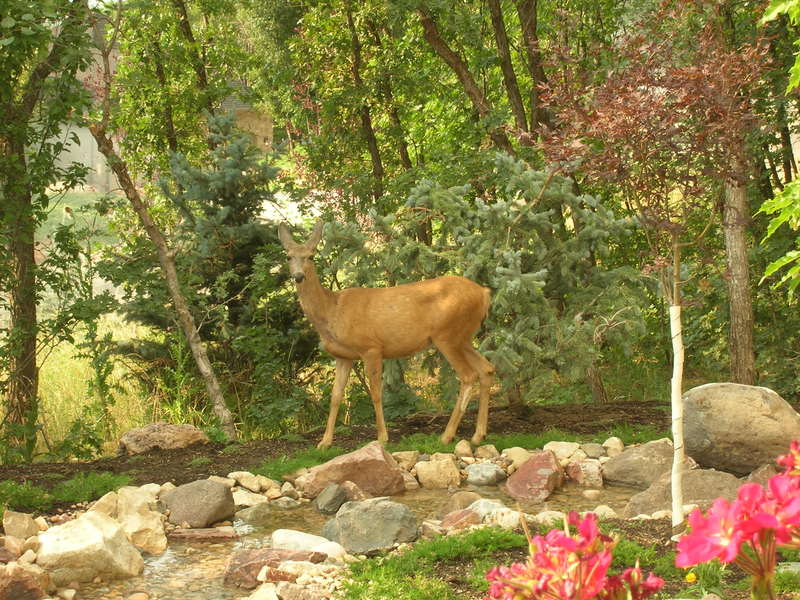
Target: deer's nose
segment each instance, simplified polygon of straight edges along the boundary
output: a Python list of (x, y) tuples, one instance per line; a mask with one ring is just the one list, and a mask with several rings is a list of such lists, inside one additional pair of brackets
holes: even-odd
[(296, 283), (300, 283), (304, 281), (305, 277), (305, 275), (301, 272), (299, 273), (295, 273), (293, 276)]

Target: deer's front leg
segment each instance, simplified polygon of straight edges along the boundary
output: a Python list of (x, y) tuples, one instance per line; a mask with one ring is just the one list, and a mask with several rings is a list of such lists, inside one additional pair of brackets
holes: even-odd
[(326, 448), (330, 446), (332, 442), (338, 411), (353, 363), (351, 359), (336, 358), (336, 366), (335, 377), (326, 429), (323, 437), (317, 447), (320, 448)]
[(384, 445), (388, 440), (388, 435), (385, 424), (382, 405), (382, 355), (378, 352), (370, 352), (363, 357), (370, 393), (374, 408), (376, 419), (377, 440)]

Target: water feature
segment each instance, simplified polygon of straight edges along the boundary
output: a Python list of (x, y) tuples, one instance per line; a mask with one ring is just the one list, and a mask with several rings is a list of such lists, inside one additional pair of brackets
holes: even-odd
[[(275, 511), (274, 522), (258, 528), (236, 521), (234, 525), (241, 538), (235, 542), (219, 543), (172, 543), (162, 555), (145, 557), (145, 569), (141, 576), (125, 580), (96, 584), (83, 584), (80, 590), (81, 600), (126, 600), (138, 592), (147, 594), (148, 600), (230, 600), (247, 597), (250, 592), (223, 585), (223, 574), (230, 555), (241, 549), (256, 548), (268, 545), (272, 531), (279, 528), (294, 529), (318, 535), (329, 516), (321, 514), (308, 503), (294, 509)], [(582, 496), (582, 488), (569, 484), (560, 489), (544, 503), (532, 505), (519, 504), (496, 487), (481, 487), (465, 486), (459, 489), (474, 491), (486, 498), (499, 500), (509, 507), (533, 514), (546, 510), (581, 511), (592, 510), (601, 502), (620, 512), (635, 491), (629, 488), (609, 486), (603, 488), (601, 496), (598, 500), (589, 500)], [(419, 519), (439, 518), (449, 496), (446, 490), (421, 488), (392, 498), (407, 505)]]

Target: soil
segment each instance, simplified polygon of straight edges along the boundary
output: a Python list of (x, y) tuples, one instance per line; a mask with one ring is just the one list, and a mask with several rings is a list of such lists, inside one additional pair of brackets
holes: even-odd
[[(213, 443), (176, 450), (156, 450), (133, 456), (124, 455), (84, 462), (38, 463), (27, 465), (0, 466), (0, 480), (24, 481), (50, 490), (56, 483), (80, 473), (105, 471), (128, 474), (134, 485), (170, 482), (178, 485), (213, 475), (225, 476), (232, 471), (253, 469), (267, 459), (287, 455), (314, 446), (323, 433), (321, 429), (287, 439), (259, 440), (229, 445)], [(555, 428), (591, 438), (593, 434), (607, 431), (614, 425), (647, 426), (667, 432), (669, 427), (668, 405), (652, 402), (610, 402), (601, 404), (552, 405), (530, 407), (523, 415), (506, 408), (493, 409), (490, 418), (490, 431), (503, 434), (518, 433), (536, 433)], [(615, 521), (613, 526), (623, 537), (665, 553), (673, 547), (669, 520), (653, 521)], [(392, 423), (389, 428), (391, 438), (396, 439), (415, 433), (441, 433), (448, 416), (417, 414)], [(474, 595), (474, 589), (469, 588), (467, 570), (457, 564), (442, 563), (440, 576), (466, 598)], [(346, 434), (337, 435), (333, 444), (346, 449), (353, 449), (375, 438), (374, 426), (352, 426)], [(527, 553), (522, 550), (498, 553), (497, 564), (526, 561)], [(459, 429), (458, 437), (469, 438), (474, 428), (475, 413), (467, 413)], [(672, 598), (687, 588), (686, 581), (667, 581), (664, 591)], [(725, 589), (725, 597), (736, 600), (749, 598), (749, 592), (739, 589)], [(780, 600), (797, 597), (792, 594), (781, 594)], [(740, 572), (733, 580), (743, 578)], [(60, 511), (67, 507), (55, 507)]]

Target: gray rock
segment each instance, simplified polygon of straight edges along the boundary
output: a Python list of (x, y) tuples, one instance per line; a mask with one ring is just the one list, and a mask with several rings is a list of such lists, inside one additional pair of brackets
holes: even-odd
[(507, 509), (500, 501), (487, 499), (481, 499), (476, 501), (467, 507), (469, 510), (475, 512), (479, 517), (481, 521), (485, 520), (488, 515), (497, 511)]
[(768, 388), (728, 383), (712, 383), (691, 389), (683, 395), (686, 452), (702, 466), (744, 475), (764, 464), (772, 463), (778, 455), (786, 453), (792, 440), (800, 438), (800, 415), (776, 393)]
[(671, 440), (664, 438), (629, 448), (604, 463), (602, 474), (605, 482), (626, 485), (643, 489), (647, 488), (663, 474), (671, 469), (674, 451)]
[[(702, 510), (706, 510), (716, 498), (721, 497), (733, 500), (743, 482), (731, 474), (709, 469), (692, 469), (684, 472), (682, 477), (683, 489), (683, 504), (697, 504)], [(670, 472), (665, 473), (646, 490), (635, 495), (631, 498), (621, 514), (625, 519), (641, 514), (651, 514), (657, 511), (671, 509), (671, 499)]]
[(467, 484), (481, 486), (496, 485), (506, 479), (506, 474), (504, 470), (496, 464), (488, 463), (479, 463), (470, 465), (465, 468), (467, 475)]
[(285, 509), (291, 509), (299, 507), (301, 504), (299, 501), (289, 497), (280, 497), (272, 501), (271, 505), (278, 508)]
[(580, 449), (584, 451), (588, 458), (598, 459), (599, 458), (606, 455), (606, 449), (601, 444), (595, 443), (585, 443), (580, 445)]
[(347, 490), (339, 484), (333, 483), (327, 486), (314, 500), (314, 505), (322, 514), (335, 514), (339, 509), (348, 499)]
[(121, 437), (119, 444), (119, 453), (138, 454), (155, 448), (168, 449), (183, 448), (196, 443), (208, 443), (209, 439), (203, 431), (191, 425), (185, 424), (177, 425), (164, 422), (158, 422), (130, 430)]
[(275, 509), (268, 503), (261, 503), (239, 511), (235, 513), (235, 518), (257, 527), (265, 527), (274, 524), (276, 520), (276, 516)]
[(272, 547), (276, 549), (281, 549), (297, 551), (311, 551), (316, 547), (329, 541), (327, 536), (323, 537), (295, 530), (287, 529), (276, 529), (271, 536)]
[(165, 493), (160, 498), (170, 512), (169, 517), (170, 522), (177, 525), (185, 523), (194, 528), (202, 528), (207, 527), (217, 522), (229, 519), (235, 514), (235, 505), (231, 489), (219, 482), (207, 480), (198, 480), (178, 487)]
[(392, 548), (394, 544), (414, 541), (417, 537), (417, 520), (413, 513), (405, 506), (385, 498), (374, 498), (368, 500), (348, 502), (341, 507), (335, 517), (327, 522), (323, 528), (322, 535), (341, 544), (350, 554), (365, 554)]

